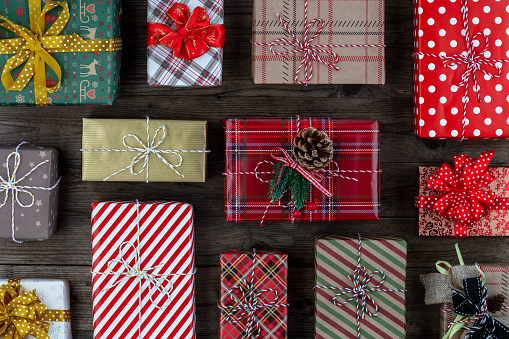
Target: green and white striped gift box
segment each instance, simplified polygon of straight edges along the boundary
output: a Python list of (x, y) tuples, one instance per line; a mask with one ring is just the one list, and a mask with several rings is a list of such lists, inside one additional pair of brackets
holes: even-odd
[[(407, 247), (405, 240), (390, 238), (369, 238), (334, 236), (323, 236), (316, 239), (315, 254), (316, 284), (315, 303), (315, 339), (335, 338), (345, 339), (366, 338), (371, 339), (390, 338), (406, 338), (406, 309), (405, 292)], [(367, 296), (363, 305), (362, 291), (358, 296), (354, 287), (355, 280), (360, 288), (364, 290)], [(359, 323), (356, 319), (359, 314)], [(355, 276), (355, 271), (360, 274)], [(365, 316), (362, 320), (362, 312)]]

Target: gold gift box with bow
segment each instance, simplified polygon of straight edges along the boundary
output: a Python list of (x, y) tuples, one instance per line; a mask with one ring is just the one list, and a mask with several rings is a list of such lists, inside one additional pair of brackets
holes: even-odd
[(154, 182), (205, 182), (206, 178), (207, 158), (207, 121), (130, 119), (103, 119), (83, 118), (82, 160), (82, 180), (87, 181), (121, 181)]

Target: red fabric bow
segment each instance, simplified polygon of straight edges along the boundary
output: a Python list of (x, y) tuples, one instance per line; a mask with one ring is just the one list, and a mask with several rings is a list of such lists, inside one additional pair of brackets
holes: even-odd
[(175, 4), (168, 10), (167, 14), (177, 27), (175, 31), (165, 24), (152, 23), (148, 23), (147, 46), (160, 45), (165, 45), (172, 49), (175, 57), (184, 59), (189, 61), (203, 55), (212, 47), (223, 48), (225, 40), (225, 29), (223, 24), (211, 25), (209, 16), (204, 8), (200, 7), (196, 7), (190, 16), (189, 13), (189, 7), (183, 4)]
[(455, 236), (460, 237), (466, 236), (466, 229), (491, 210), (496, 209), (507, 209), (507, 198), (495, 197), (495, 193), (491, 191), (487, 186), (495, 179), (487, 167), (494, 155), (495, 151), (488, 151), (481, 154), (477, 159), (464, 155), (454, 156), (454, 170), (446, 162), (441, 166), (437, 174), (430, 177), (427, 184), (427, 189), (439, 191), (440, 195), (430, 196), (418, 196), (416, 204), (418, 208), (424, 208), (433, 210), (445, 217), (455, 222)]

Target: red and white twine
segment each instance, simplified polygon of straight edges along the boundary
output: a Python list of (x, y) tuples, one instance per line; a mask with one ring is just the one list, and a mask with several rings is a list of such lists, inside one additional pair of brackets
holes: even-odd
[[(295, 83), (307, 85), (312, 78), (313, 74), (312, 61), (317, 61), (338, 72), (341, 69), (336, 65), (339, 61), (339, 55), (329, 49), (333, 48), (354, 47), (380, 47), (385, 48), (384, 44), (320, 44), (312, 45), (313, 40), (319, 37), (325, 27), (324, 20), (317, 18), (308, 23), (308, 1), (304, 0), (304, 34), (302, 42), (298, 38), (282, 19), (278, 12), (277, 16), (284, 29), (293, 37), (293, 41), (285, 38), (281, 38), (269, 43), (265, 43), (251, 42), (255, 45), (268, 46), (273, 54), (280, 56), (303, 52), (304, 56), (295, 74)], [(319, 27), (316, 33), (309, 39), (309, 29), (315, 22), (319, 23)], [(291, 50), (277, 53), (274, 49), (275, 46), (284, 46), (294, 48)], [(323, 56), (321, 56), (317, 53), (324, 53), (333, 58), (333, 62), (326, 61)], [(299, 81), (299, 75), (302, 68), (304, 68), (304, 81)]]

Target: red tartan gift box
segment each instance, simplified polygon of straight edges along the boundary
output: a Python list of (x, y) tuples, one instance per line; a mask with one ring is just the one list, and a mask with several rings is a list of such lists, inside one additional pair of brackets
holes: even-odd
[[(226, 141), (225, 186), (225, 213), (228, 221), (280, 220), (327, 221), (353, 219), (379, 219), (380, 197), (379, 130), (377, 121), (327, 118), (296, 118), (274, 118), (234, 119), (226, 121), (225, 126)], [(325, 132), (333, 142), (333, 160), (327, 169), (320, 172), (326, 177), (320, 182), (331, 194), (330, 198), (312, 185), (307, 203), (300, 211), (296, 211), (288, 193), (278, 202), (269, 205), (268, 191), (270, 174), (274, 160), (270, 155), (275, 147), (279, 147), (291, 154), (295, 135), (310, 126)]]
[[(444, 1), (414, 0), (414, 121), (415, 131), (420, 137), (440, 139), (476, 139), (509, 138), (509, 112), (507, 92), (509, 88), (509, 38), (507, 34), (509, 23), (509, 13), (506, 2), (497, 0), (486, 0), (482, 1), (470, 0)], [(462, 6), (468, 16), (463, 19)]]
[[(220, 284), (220, 300), (219, 307), (221, 311), (220, 324), (220, 339), (238, 339), (242, 338), (251, 339), (259, 338), (270, 339), (287, 339), (287, 294), (288, 258), (286, 254), (270, 251), (248, 252), (234, 251), (220, 253), (220, 267), (221, 271)], [(256, 309), (253, 313), (249, 312), (252, 308)]]

